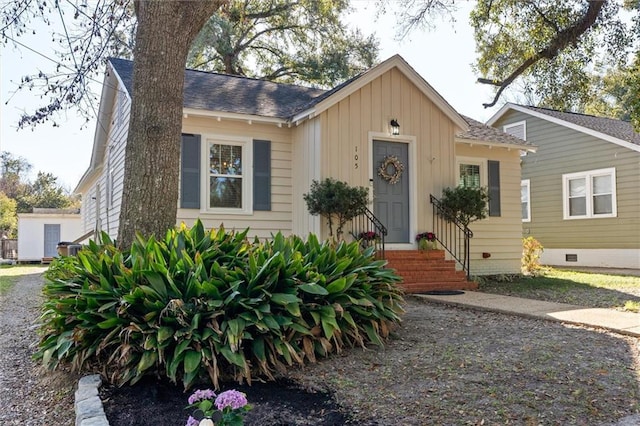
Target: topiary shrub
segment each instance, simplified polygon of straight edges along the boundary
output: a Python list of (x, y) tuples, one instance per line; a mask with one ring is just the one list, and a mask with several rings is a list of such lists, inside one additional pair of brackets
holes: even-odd
[(363, 187), (350, 187), (347, 183), (330, 178), (327, 178), (320, 182), (313, 180), (309, 193), (303, 195), (309, 211), (313, 215), (320, 215), (326, 217), (329, 228), (329, 235), (333, 237), (333, 231), (334, 219), (336, 222), (336, 236), (338, 240), (342, 240), (343, 226), (361, 212), (362, 208), (367, 206), (368, 202), (368, 189)]
[(486, 218), (487, 214), (487, 205), (489, 197), (486, 188), (467, 187), (459, 186), (454, 188), (447, 188), (443, 189), (443, 194), (440, 201), (442, 206), (447, 213), (450, 220), (454, 219), (467, 226), (472, 222)]
[[(399, 277), (373, 256), (373, 248), (361, 251), (357, 243), (322, 244), (311, 234), (306, 242), (297, 236), (285, 238), (280, 232), (269, 241), (249, 243), (246, 239), (247, 232), (206, 231), (199, 221), (190, 229), (170, 230), (162, 240), (137, 238), (129, 251), (120, 252), (104, 234), (102, 245), (91, 243), (75, 257), (52, 263), (45, 286), (40, 343), (35, 357), (51, 369), (66, 361), (76, 370), (93, 367), (102, 371), (110, 381), (119, 384), (134, 383), (147, 374), (164, 376), (189, 388), (196, 382), (206, 378), (218, 389), (221, 379), (252, 380), (255, 376), (272, 380), (275, 372), (293, 364), (303, 364), (342, 350), (345, 346), (381, 344), (392, 326), (400, 321), (402, 293), (397, 285)], [(64, 272), (55, 272), (63, 264)]]

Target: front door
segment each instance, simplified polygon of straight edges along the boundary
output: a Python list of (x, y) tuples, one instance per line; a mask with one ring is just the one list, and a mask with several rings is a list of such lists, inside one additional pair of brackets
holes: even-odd
[(373, 140), (373, 177), (374, 215), (386, 226), (388, 233), (384, 242), (393, 243), (410, 243), (409, 194), (408, 144), (403, 143)]
[(44, 257), (53, 257), (57, 256), (57, 246), (60, 241), (60, 224), (44, 224)]

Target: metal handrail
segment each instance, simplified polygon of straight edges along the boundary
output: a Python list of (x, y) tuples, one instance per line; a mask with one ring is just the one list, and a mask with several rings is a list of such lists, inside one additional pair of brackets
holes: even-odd
[(444, 248), (461, 266), (466, 273), (468, 281), (470, 279), (470, 240), (473, 236), (473, 232), (465, 225), (459, 221), (446, 209), (442, 205), (441, 200), (430, 194), (430, 201), (433, 206), (433, 232), (435, 233), (436, 239)]
[[(385, 238), (388, 232), (384, 225), (367, 207), (363, 207), (358, 215), (351, 220), (351, 229), (350, 233), (354, 239), (359, 240), (363, 248), (365, 248), (373, 245), (378, 256), (383, 259), (385, 258)], [(372, 235), (370, 239), (361, 238), (362, 235)]]

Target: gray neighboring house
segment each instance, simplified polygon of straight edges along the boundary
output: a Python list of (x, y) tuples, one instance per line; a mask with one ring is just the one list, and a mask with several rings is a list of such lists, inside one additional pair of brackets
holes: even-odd
[(531, 235), (541, 242), (544, 247), (542, 262), (547, 265), (622, 268), (640, 268), (640, 136), (627, 121), (507, 103), (486, 123), (517, 136), (538, 147), (537, 152), (529, 152), (522, 157), (522, 172), (521, 195), (523, 218), (523, 233), (525, 237)]

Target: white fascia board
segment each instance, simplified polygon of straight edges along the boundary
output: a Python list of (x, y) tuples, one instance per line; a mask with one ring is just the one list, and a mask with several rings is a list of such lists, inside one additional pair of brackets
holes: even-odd
[(469, 139), (457, 137), (455, 139), (455, 143), (462, 143), (472, 145), (485, 146), (493, 148), (504, 148), (524, 151), (531, 152), (536, 152), (538, 147), (533, 145), (525, 145), (505, 143), (485, 141), (482, 141), (474, 139)]
[(486, 124), (491, 126), (499, 119), (510, 109), (521, 112), (540, 119), (581, 132), (586, 134), (615, 144), (632, 150), (640, 153), (640, 146), (601, 132), (582, 126), (526, 108), (515, 104), (507, 103), (488, 120)]
[(259, 116), (255, 115), (207, 110), (188, 108), (183, 108), (183, 114), (195, 117), (207, 117), (225, 120), (231, 120), (250, 121), (254, 123), (260, 123), (280, 125), (285, 125), (289, 122), (280, 118)]

